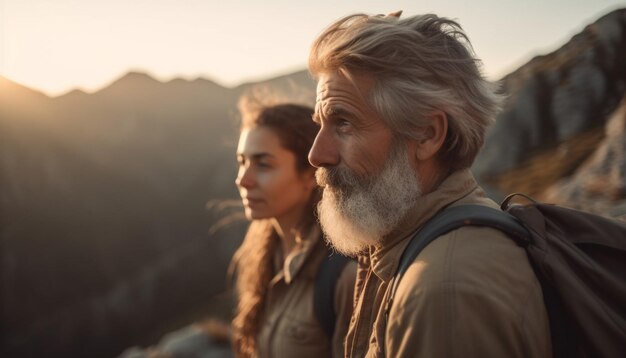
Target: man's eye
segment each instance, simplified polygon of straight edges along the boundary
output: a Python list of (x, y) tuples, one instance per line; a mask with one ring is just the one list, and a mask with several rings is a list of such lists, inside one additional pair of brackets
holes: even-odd
[(258, 161), (257, 165), (259, 168), (268, 169), (266, 168), (271, 168), (271, 165), (269, 163), (259, 162)]
[(344, 133), (350, 130), (351, 130), (352, 123), (347, 120), (343, 119), (339, 119), (338, 121), (337, 119), (337, 127), (340, 132), (344, 132)]

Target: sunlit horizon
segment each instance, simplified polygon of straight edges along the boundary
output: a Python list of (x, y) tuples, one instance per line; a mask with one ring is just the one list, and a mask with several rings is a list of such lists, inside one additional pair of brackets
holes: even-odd
[(614, 9), (626, 6), (623, 1), (607, 0), (585, 1), (581, 0), (527, 1), (478, 0), (471, 3), (459, 0), (442, 3), (434, 0), (414, 1), (358, 1), (335, 2), (323, 0), (314, 3), (296, 4), (283, 0), (261, 2), (245, 1), (224, 2), (193, 0), (138, 0), (131, 2), (120, 1), (34, 0), (0, 0), (0, 76), (53, 97), (78, 89), (90, 93), (100, 90), (129, 72), (143, 72), (163, 83), (179, 77), (185, 79), (205, 78), (226, 87), (234, 87), (243, 83), (263, 80), (305, 69), (310, 44), (323, 28), (336, 19), (354, 12), (385, 13), (402, 9), (405, 16), (431, 12), (458, 20), (470, 37), (477, 55), (483, 62), (483, 71), (489, 80), (498, 80), (536, 56), (554, 51), (590, 23)]

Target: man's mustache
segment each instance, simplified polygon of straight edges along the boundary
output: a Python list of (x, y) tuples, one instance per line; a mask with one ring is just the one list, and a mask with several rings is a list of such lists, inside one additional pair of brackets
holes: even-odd
[(348, 195), (358, 188), (367, 188), (369, 181), (365, 178), (360, 177), (350, 169), (344, 167), (337, 166), (333, 167), (323, 167), (316, 170), (315, 176), (318, 185), (326, 190), (330, 190), (338, 194)]
[(330, 168), (318, 168), (315, 173), (316, 179), (318, 185), (324, 188), (333, 189), (345, 189), (348, 185), (349, 177), (352, 177), (351, 173), (346, 173), (347, 169), (336, 167), (332, 167)]

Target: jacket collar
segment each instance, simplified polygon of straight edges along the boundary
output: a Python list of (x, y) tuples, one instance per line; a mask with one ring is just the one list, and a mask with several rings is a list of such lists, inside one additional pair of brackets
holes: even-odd
[(313, 225), (311, 229), (304, 237), (298, 236), (296, 238), (296, 245), (290, 254), (285, 259), (282, 263), (282, 255), (277, 250), (274, 256), (275, 267), (277, 274), (271, 282), (276, 282), (282, 278), (283, 278), (287, 284), (290, 284), (294, 279), (302, 270), (305, 263), (312, 254), (314, 248), (320, 240), (321, 235), (321, 231), (318, 225)]
[(394, 276), (405, 248), (408, 244), (410, 236), (442, 209), (470, 194), (479, 187), (469, 169), (464, 169), (453, 173), (441, 183), (439, 187), (434, 191), (421, 197), (418, 202), (407, 214), (398, 227), (385, 237), (381, 246), (375, 247), (370, 247), (369, 253), (372, 270), (381, 280), (387, 282)]

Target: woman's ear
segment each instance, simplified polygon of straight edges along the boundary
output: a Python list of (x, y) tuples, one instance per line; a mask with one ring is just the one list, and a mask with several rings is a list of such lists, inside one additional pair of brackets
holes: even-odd
[(416, 157), (418, 161), (425, 161), (434, 157), (442, 147), (447, 135), (448, 129), (448, 119), (446, 114), (442, 111), (436, 111), (431, 113), (428, 119), (429, 124), (422, 129), (422, 138), (416, 142)]

